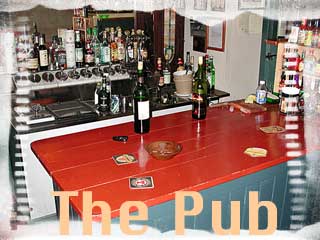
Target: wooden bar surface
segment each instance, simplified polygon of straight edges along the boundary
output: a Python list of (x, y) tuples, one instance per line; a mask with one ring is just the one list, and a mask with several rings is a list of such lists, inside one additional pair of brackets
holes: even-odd
[[(174, 199), (176, 190), (190, 190), (199, 191), (279, 164), (297, 157), (288, 157), (286, 143), (297, 142), (300, 144), (299, 150), (303, 156), (306, 152), (304, 136), (305, 132), (303, 116), (298, 117), (298, 121), (286, 122), (286, 116), (280, 114), (277, 106), (268, 105), (268, 112), (256, 114), (245, 114), (238, 111), (230, 112), (228, 107), (209, 108), (207, 118), (201, 121), (193, 120), (190, 111), (168, 115), (151, 119), (151, 132), (143, 135), (134, 134), (133, 123), (129, 123), (61, 136), (37, 141), (32, 143), (32, 149), (45, 168), (62, 191), (79, 191), (79, 196), (82, 196), (82, 191), (92, 191), (94, 201), (100, 200), (108, 202), (112, 210), (112, 217), (119, 217), (119, 209), (121, 204), (126, 201), (142, 201), (151, 206)], [(173, 140), (183, 145), (182, 152), (170, 160), (162, 161), (152, 158), (144, 149), (144, 145), (157, 140)], [(152, 176), (155, 184), (153, 189), (133, 190), (129, 188), (129, 177)], [(258, 128), (266, 126), (278, 125), (283, 127), (287, 124), (298, 124), (298, 129), (288, 130), (278, 134), (265, 134)], [(119, 166), (113, 161), (112, 155), (131, 153), (138, 159), (137, 163)], [(243, 153), (247, 147), (260, 147), (268, 150), (267, 157), (253, 158)], [(82, 211), (82, 197), (74, 197), (70, 199), (74, 208), (81, 217)], [(111, 138), (116, 135), (129, 135), (128, 143), (115, 142)], [(288, 133), (298, 134), (299, 140), (285, 138)], [(309, 120), (308, 125), (320, 125), (315, 121)], [(318, 149), (318, 143), (310, 143), (313, 149)], [(94, 208), (92, 213), (99, 215), (99, 209)]]

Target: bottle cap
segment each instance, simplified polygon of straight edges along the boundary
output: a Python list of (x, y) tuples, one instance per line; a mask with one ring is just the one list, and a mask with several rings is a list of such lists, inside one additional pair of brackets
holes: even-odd
[(143, 63), (144, 62), (140, 61), (138, 63), (138, 70), (143, 70)]
[(103, 76), (105, 77), (109, 77), (109, 73), (104, 73)]
[(264, 80), (260, 80), (259, 84), (261, 85), (265, 84), (265, 81)]

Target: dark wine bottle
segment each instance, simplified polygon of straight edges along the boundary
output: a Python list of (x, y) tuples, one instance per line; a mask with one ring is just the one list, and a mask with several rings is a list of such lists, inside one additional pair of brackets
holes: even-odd
[(150, 108), (149, 93), (147, 88), (145, 84), (144, 85), (143, 68), (143, 62), (139, 60), (138, 65), (138, 81), (133, 93), (134, 105), (134, 131), (139, 134), (148, 133), (150, 129)]
[(76, 35), (75, 44), (75, 53), (76, 67), (81, 68), (79, 67), (83, 67), (84, 57), (84, 49), (83, 44), (81, 40), (80, 31), (75, 31), (75, 37)]
[(108, 92), (107, 80), (109, 80), (109, 76), (108, 73), (105, 73), (102, 79), (102, 86), (99, 92), (98, 93), (98, 103), (99, 107), (98, 108), (100, 112), (106, 112), (110, 111), (110, 102), (111, 98), (110, 94), (111, 94), (109, 90)]
[(42, 34), (39, 39), (39, 60), (40, 70), (43, 71), (48, 70), (48, 64), (49, 66), (48, 59), (48, 50), (45, 44), (45, 38), (44, 34)]
[(192, 99), (192, 117), (197, 120), (204, 119), (206, 118), (207, 106), (207, 82), (206, 75), (204, 69), (203, 62), (203, 58), (199, 56), (199, 62), (197, 74), (196, 74), (193, 88)]

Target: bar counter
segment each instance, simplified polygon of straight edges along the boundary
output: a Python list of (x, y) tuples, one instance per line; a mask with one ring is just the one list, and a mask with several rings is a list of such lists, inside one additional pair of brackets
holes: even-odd
[[(304, 123), (303, 117), (292, 118), (293, 122), (289, 122), (289, 118), (279, 113), (278, 106), (272, 105), (267, 105), (268, 110), (264, 113), (252, 114), (245, 114), (238, 111), (231, 112), (228, 107), (223, 106), (209, 109), (205, 120), (197, 121), (192, 119), (190, 111), (172, 114), (151, 119), (151, 132), (143, 135), (134, 134), (133, 123), (128, 123), (36, 141), (32, 143), (31, 148), (60, 190), (65, 191), (78, 191), (80, 196), (82, 191), (92, 191), (94, 200), (106, 201), (110, 204), (113, 219), (118, 217), (120, 205), (126, 201), (142, 201), (150, 207), (163, 205), (173, 201), (176, 192), (181, 190), (206, 191), (231, 182), (235, 182), (235, 189), (243, 187), (237, 181), (249, 176), (259, 176), (254, 174), (263, 174), (272, 180), (266, 186), (266, 190), (275, 202), (281, 204), (278, 208), (285, 207), (285, 195), (277, 200), (277, 196), (286, 192), (287, 166), (282, 164), (292, 159), (302, 158), (306, 153)], [(151, 142), (160, 140), (173, 140), (183, 145), (182, 152), (170, 160), (164, 161), (154, 159), (144, 150), (144, 146)], [(154, 189), (133, 190), (129, 188), (129, 177), (152, 176), (154, 181)], [(132, 153), (138, 158), (138, 163), (117, 166), (111, 156), (124, 153)], [(276, 134), (267, 134), (261, 131), (260, 127), (275, 125), (286, 127), (285, 124), (297, 124), (299, 128)], [(249, 147), (260, 147), (269, 151), (266, 157), (253, 158), (243, 153)], [(81, 218), (82, 212), (82, 204), (81, 197), (72, 197), (70, 202), (74, 210)], [(286, 144), (299, 141), (299, 155), (289, 156)], [(111, 138), (116, 135), (129, 135), (128, 143), (115, 142)], [(298, 134), (299, 140), (287, 138), (290, 133)], [(278, 167), (282, 169), (273, 177), (271, 170)], [(314, 142), (308, 152), (319, 148), (318, 144)], [(186, 223), (193, 228), (196, 224), (193, 219)], [(263, 184), (258, 185), (258, 191), (264, 191), (261, 186), (268, 181), (262, 180)], [(93, 214), (99, 216), (99, 209), (93, 208)], [(315, 121), (309, 120), (308, 124), (319, 124)], [(248, 179), (250, 187), (254, 184), (252, 179)], [(245, 187), (245, 192), (256, 188)], [(220, 196), (210, 196), (214, 199)], [(281, 188), (276, 185), (281, 183)], [(283, 209), (280, 214), (285, 214)]]

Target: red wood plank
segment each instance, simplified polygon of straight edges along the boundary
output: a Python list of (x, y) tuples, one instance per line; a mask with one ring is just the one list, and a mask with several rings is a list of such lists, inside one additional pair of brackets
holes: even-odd
[[(286, 155), (286, 143), (294, 141), (285, 138), (286, 133), (298, 133), (301, 153), (305, 153), (305, 144), (304, 140), (305, 128), (303, 118), (299, 118), (297, 130), (289, 130), (284, 133), (276, 134), (266, 134), (259, 130), (260, 126), (279, 125), (285, 127), (285, 116), (280, 114), (276, 106), (268, 107), (269, 111), (263, 113), (247, 115), (236, 111), (231, 113), (225, 107), (209, 109), (206, 120), (200, 121), (192, 120), (190, 112), (177, 113), (152, 119), (151, 133), (140, 136), (133, 132), (133, 124), (129, 123), (108, 127), (42, 140), (32, 143), (32, 149), (48, 172), (62, 190), (93, 191), (93, 199), (107, 201), (112, 208), (113, 216), (117, 216), (120, 205), (124, 202), (130, 200), (145, 201), (149, 206), (174, 199), (174, 192), (180, 190), (201, 190), (281, 163), (290, 160)], [(171, 160), (165, 161), (155, 160), (144, 151), (143, 146), (147, 143), (159, 140), (173, 140), (183, 144), (183, 151)], [(129, 190), (129, 176), (153, 176), (155, 183), (155, 188), (150, 190)], [(112, 160), (112, 156), (120, 153), (132, 153), (137, 157), (138, 163), (118, 167)], [(268, 156), (264, 158), (252, 158), (242, 153), (249, 147), (261, 147), (268, 150)], [(129, 141), (124, 144), (110, 140), (115, 135), (129, 135)], [(72, 198), (72, 203), (77, 212), (81, 215), (82, 203), (80, 198)], [(308, 124), (319, 125), (319, 122), (309, 120)], [(319, 148), (319, 143), (313, 142), (312, 146)], [(94, 214), (99, 214), (99, 210), (95, 210)]]

